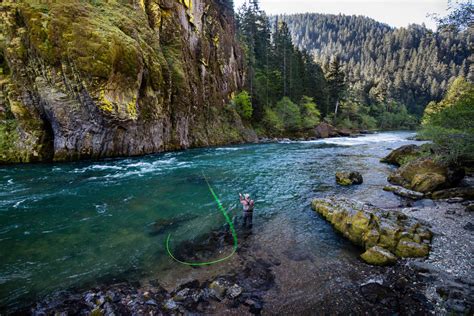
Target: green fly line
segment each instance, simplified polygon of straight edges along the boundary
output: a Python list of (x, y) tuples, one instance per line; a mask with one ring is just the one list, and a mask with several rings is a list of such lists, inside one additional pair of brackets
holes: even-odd
[(214, 191), (204, 174), (202, 174), (207, 184), (208, 188), (217, 204), (219, 209), (223, 215), (226, 221), (229, 225), (233, 238), (233, 249), (231, 253), (225, 257), (211, 261), (205, 262), (187, 262), (177, 259), (172, 253), (169, 246), (171, 237), (171, 233), (167, 236), (166, 243), (166, 249), (168, 254), (171, 258), (179, 263), (190, 266), (203, 266), (210, 265), (222, 262), (229, 259), (236, 253), (238, 246), (238, 241), (236, 232), (233, 223), (228, 214), (222, 205), (217, 195)]

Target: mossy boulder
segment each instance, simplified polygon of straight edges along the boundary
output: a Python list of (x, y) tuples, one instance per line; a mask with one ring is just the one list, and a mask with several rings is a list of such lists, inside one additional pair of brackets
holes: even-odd
[(446, 181), (446, 177), (444, 175), (437, 173), (427, 172), (429, 173), (416, 174), (413, 178), (411, 182), (411, 187), (414, 191), (426, 193), (427, 192), (431, 192), (443, 185)]
[(389, 251), (384, 248), (377, 246), (373, 246), (365, 251), (361, 256), (362, 259), (369, 264), (382, 266), (391, 265), (397, 262), (397, 257)]
[(432, 235), (427, 227), (413, 219), (409, 218), (400, 212), (383, 210), (352, 200), (334, 197), (323, 199), (316, 199), (312, 201), (312, 208), (330, 222), (338, 232), (356, 244), (366, 249), (366, 251), (361, 257), (368, 263), (378, 265), (393, 264), (397, 257), (423, 257), (428, 255), (429, 251), (429, 245)]
[(406, 258), (411, 257), (424, 257), (428, 256), (430, 250), (429, 245), (409, 240), (400, 240), (396, 248), (396, 252), (397, 256)]
[(436, 161), (432, 158), (421, 157), (411, 161), (403, 165), (398, 169), (389, 175), (388, 180), (390, 183), (402, 186), (410, 190), (426, 193), (432, 192), (437, 190), (455, 185), (464, 177), (464, 171), (461, 169), (451, 168), (443, 163)]
[(395, 165), (400, 166), (409, 161), (412, 160), (420, 155), (421, 150), (419, 146), (412, 144), (410, 145), (406, 145), (401, 147), (394, 150), (387, 156), (381, 159), (381, 162)]
[(353, 184), (359, 185), (363, 183), (363, 178), (361, 174), (358, 172), (352, 171), (350, 172), (337, 172), (335, 175), (336, 181), (339, 185), (346, 186), (355, 185)]

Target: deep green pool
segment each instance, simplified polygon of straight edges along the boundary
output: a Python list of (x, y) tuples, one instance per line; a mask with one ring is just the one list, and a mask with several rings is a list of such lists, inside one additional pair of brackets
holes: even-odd
[[(310, 236), (314, 241), (305, 247), (307, 252), (334, 251), (346, 245), (322, 219), (316, 219), (316, 224), (306, 225), (310, 216), (315, 216), (308, 210), (311, 197), (329, 194), (347, 194), (382, 205), (397, 205), (399, 199), (381, 190), (390, 167), (378, 162), (389, 150), (411, 142), (405, 139), (413, 134), (405, 132), (389, 132), (355, 138), (343, 138), (305, 142), (290, 142), (192, 150), (134, 158), (60, 164), (23, 165), (0, 167), (0, 310), (28, 302), (58, 290), (92, 284), (118, 276), (133, 278), (155, 274), (165, 267), (169, 268), (173, 266), (165, 251), (164, 238), (172, 231), (175, 244), (182, 240), (192, 239), (222, 225), (224, 220), (214, 203), (201, 173), (206, 175), (225, 206), (234, 214), (239, 214), (238, 192), (250, 192), (256, 200), (255, 234), (261, 233), (264, 226), (276, 222), (267, 220), (272, 217), (280, 217), (279, 225), (292, 225), (303, 236)], [(335, 185), (334, 172), (345, 169), (354, 169), (363, 172), (365, 182), (361, 187), (341, 188)], [(170, 222), (166, 229), (156, 230), (155, 223)], [(264, 246), (272, 248), (271, 242)]]

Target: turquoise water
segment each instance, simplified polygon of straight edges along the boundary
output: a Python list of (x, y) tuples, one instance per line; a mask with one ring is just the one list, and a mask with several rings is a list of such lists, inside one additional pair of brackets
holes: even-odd
[[(168, 233), (173, 233), (173, 244), (193, 239), (225, 224), (201, 174), (206, 175), (226, 208), (234, 215), (240, 214), (238, 193), (250, 192), (256, 201), (256, 210), (254, 234), (258, 235), (275, 222), (297, 228), (302, 236), (310, 236), (314, 241), (305, 247), (306, 252), (337, 251), (347, 245), (322, 219), (315, 219), (309, 208), (310, 198), (331, 194), (349, 194), (360, 199), (387, 206), (397, 206), (398, 198), (381, 190), (390, 167), (378, 162), (389, 150), (411, 142), (405, 139), (413, 134), (405, 132), (393, 132), (358, 137), (302, 142), (287, 142), (192, 150), (134, 158), (60, 164), (48, 164), (0, 167), (0, 310), (34, 300), (58, 290), (95, 284), (111, 278), (135, 278), (154, 275), (164, 268), (168, 269), (174, 265), (165, 253), (164, 241)], [(360, 170), (363, 174), (365, 182), (361, 187), (342, 188), (335, 185), (334, 172), (346, 169)], [(267, 242), (264, 247), (272, 248), (272, 242)], [(278, 244), (278, 236), (273, 241)]]

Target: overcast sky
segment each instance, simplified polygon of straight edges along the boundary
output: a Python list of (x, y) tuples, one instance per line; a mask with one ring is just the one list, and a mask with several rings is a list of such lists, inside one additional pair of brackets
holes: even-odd
[[(353, 15), (363, 15), (396, 27), (406, 26), (411, 23), (415, 23), (420, 24), (425, 23), (427, 27), (434, 29), (436, 28), (435, 24), (432, 19), (426, 16), (429, 13), (438, 13), (444, 15), (446, 12), (447, 0), (260, 0), (261, 7), (269, 14), (290, 13), (301, 13), (310, 12)], [(240, 7), (246, 0), (234, 0), (236, 7)]]

